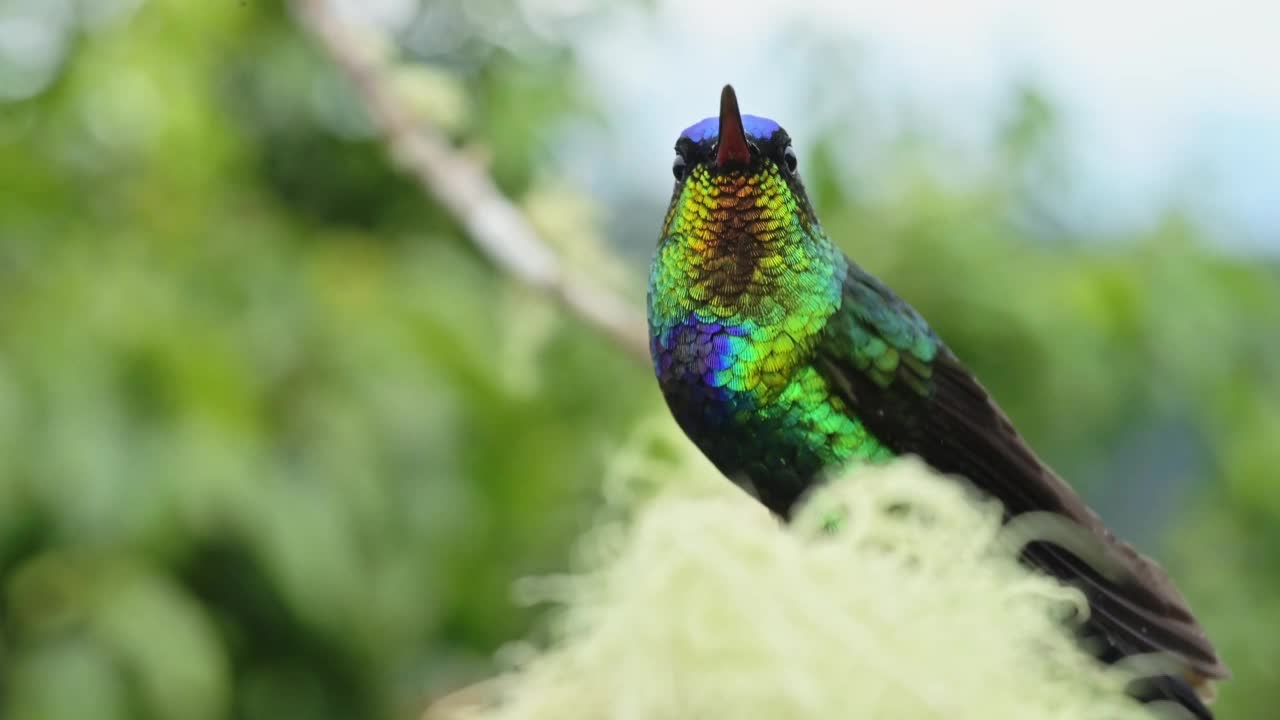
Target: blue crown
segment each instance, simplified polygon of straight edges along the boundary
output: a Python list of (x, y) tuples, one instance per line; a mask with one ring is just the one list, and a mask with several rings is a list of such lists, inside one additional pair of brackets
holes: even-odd
[[(777, 131), (781, 129), (778, 123), (770, 119), (752, 115), (742, 115), (743, 126), (748, 139), (759, 141), (767, 141)], [(719, 118), (714, 116), (706, 118), (687, 128), (681, 134), (681, 138), (687, 138), (696, 143), (717, 138), (719, 129)]]

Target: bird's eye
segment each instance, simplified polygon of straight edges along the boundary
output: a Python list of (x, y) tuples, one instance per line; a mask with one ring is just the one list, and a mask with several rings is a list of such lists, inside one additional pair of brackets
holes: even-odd
[(675, 180), (678, 182), (684, 179), (686, 171), (686, 161), (682, 154), (677, 154), (673, 161), (672, 170)]
[(783, 160), (786, 168), (789, 173), (795, 173), (798, 165), (798, 159), (794, 150), (791, 146), (787, 146), (784, 151), (783, 156)]

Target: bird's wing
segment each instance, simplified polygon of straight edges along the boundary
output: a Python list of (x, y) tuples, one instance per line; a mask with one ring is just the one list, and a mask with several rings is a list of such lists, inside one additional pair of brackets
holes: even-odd
[(915, 310), (875, 279), (850, 262), (840, 310), (829, 321), (814, 362), (870, 432), (898, 454), (916, 454), (940, 472), (958, 474), (1003, 503), (1009, 517), (1041, 510), (1065, 516), (1086, 530), (1108, 567), (1102, 569), (1054, 543), (1033, 541), (1023, 553), (1028, 562), (1050, 574), (1081, 588), (1091, 604), (1090, 623), (1120, 656), (1165, 651), (1185, 663), (1192, 684), (1230, 674), (1167, 575), (1157, 564), (1112, 535), (1063, 480), (1039, 460), (989, 394), (937, 337)]

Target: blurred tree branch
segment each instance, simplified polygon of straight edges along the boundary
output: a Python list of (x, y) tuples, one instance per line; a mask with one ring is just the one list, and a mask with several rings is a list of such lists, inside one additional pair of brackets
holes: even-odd
[(486, 680), (464, 687), (437, 699), (420, 715), (419, 720), (458, 720), (469, 717), (475, 717), (486, 711), (495, 708), (499, 701), (499, 691), (494, 680)]
[(291, 0), (300, 22), (353, 84), (366, 109), (387, 144), (392, 157), (418, 180), (423, 189), (463, 226), (476, 246), (504, 271), (528, 285), (553, 295), (573, 314), (605, 333), (635, 357), (648, 358), (648, 343), (642, 319), (633, 304), (579, 274), (567, 270), (521, 212), (502, 192), (479, 164), (453, 147), (440, 130), (416, 119), (393, 90), (384, 39), (347, 25), (334, 14), (330, 0)]

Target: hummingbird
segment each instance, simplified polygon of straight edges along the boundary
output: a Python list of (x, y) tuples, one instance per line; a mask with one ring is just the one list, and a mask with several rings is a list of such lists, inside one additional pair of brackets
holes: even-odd
[(677, 424), (722, 473), (784, 519), (803, 495), (833, 469), (914, 454), (940, 473), (961, 477), (1003, 504), (1006, 521), (1027, 513), (1048, 513), (1077, 529), (1099, 551), (1093, 554), (1046, 541), (1029, 542), (1020, 553), (1023, 562), (1082, 590), (1091, 608), (1079, 631), (1085, 644), (1106, 663), (1137, 655), (1157, 654), (1167, 662), (1156, 675), (1132, 683), (1128, 691), (1143, 702), (1173, 701), (1201, 720), (1212, 720), (1213, 682), (1230, 674), (1164, 569), (1112, 533), (1066, 482), (1037, 456), (992, 397), (914, 308), (844, 254), (825, 232), (801, 182), (798, 157), (787, 132), (773, 119), (741, 114), (733, 87), (724, 86), (718, 114), (687, 127), (677, 139), (672, 169), (675, 185), (651, 267), (647, 301), (651, 357), (660, 389)]

